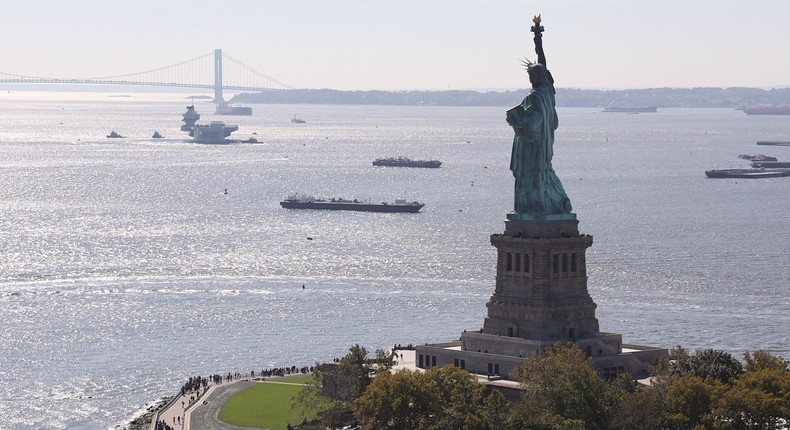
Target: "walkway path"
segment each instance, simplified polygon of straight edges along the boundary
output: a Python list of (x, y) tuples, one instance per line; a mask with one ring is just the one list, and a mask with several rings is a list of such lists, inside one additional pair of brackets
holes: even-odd
[[(218, 417), (220, 411), (225, 402), (236, 393), (257, 383), (248, 379), (237, 379), (233, 381), (217, 384), (210, 382), (208, 386), (208, 391), (190, 406), (190, 397), (195, 393), (189, 393), (174, 400), (171, 404), (159, 413), (160, 418), (173, 428), (177, 430), (262, 430), (258, 427), (245, 427), (235, 426), (221, 421)], [(415, 370), (415, 350), (398, 350), (399, 357), (393, 371), (404, 369)], [(266, 378), (266, 382), (271, 383), (302, 385), (286, 382), (287, 379), (280, 381), (275, 377), (274, 379)], [(152, 423), (151, 430), (154, 430), (155, 423)]]
[[(197, 397), (196, 393), (190, 392), (182, 396), (178, 395), (167, 405), (163, 409), (159, 411), (159, 420), (163, 420), (174, 429), (179, 430), (190, 430), (189, 424), (184, 422), (189, 418), (188, 413), (197, 407), (202, 405), (203, 402), (208, 402), (214, 391), (218, 389), (222, 391), (232, 389), (236, 386), (240, 386), (236, 391), (247, 387), (253, 384), (246, 379), (236, 379), (230, 382), (216, 384), (211, 381), (208, 386), (208, 390), (203, 394), (192, 405), (189, 398), (193, 396)], [(152, 421), (150, 430), (155, 430), (156, 421)], [(218, 404), (220, 408), (227, 398), (226, 398)], [(241, 427), (230, 427), (229, 428), (238, 429)]]

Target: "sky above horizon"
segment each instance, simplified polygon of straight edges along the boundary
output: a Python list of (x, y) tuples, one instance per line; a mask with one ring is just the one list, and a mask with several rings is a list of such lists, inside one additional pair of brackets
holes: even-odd
[(790, 87), (790, 60), (787, 45), (790, 40), (790, 0), (409, 0), (389, 1), (367, 0), (237, 0), (219, 1), (197, 0), (35, 0), (7, 4), (0, 19), (0, 38), (5, 41), (0, 73), (57, 78), (84, 78), (121, 75), (155, 69), (195, 58), (219, 48), (248, 66), (292, 87), (349, 90), (433, 90), (526, 88), (530, 85), (519, 59), (536, 60), (530, 29), (532, 15), (541, 14), (545, 28), (543, 47), (557, 87), (603, 89), (675, 87)]

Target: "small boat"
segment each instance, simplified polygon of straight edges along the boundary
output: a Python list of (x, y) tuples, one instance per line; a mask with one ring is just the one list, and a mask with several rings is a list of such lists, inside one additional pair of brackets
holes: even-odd
[(159, 139), (164, 137), (157, 131), (155, 131), (152, 136), (153, 139)]
[(247, 139), (240, 141), (243, 143), (260, 143), (255, 137), (251, 137)]
[(412, 167), (433, 168), (437, 168), (441, 166), (442, 162), (437, 160), (415, 160), (405, 157), (391, 157), (387, 158), (383, 158), (377, 159), (372, 162), (373, 166), (400, 167)]
[(786, 176), (790, 176), (790, 171), (774, 170), (746, 169), (715, 169), (713, 170), (705, 171), (706, 176), (710, 178), (769, 178)]
[(125, 136), (123, 136), (114, 131), (110, 131), (112, 132), (105, 137), (110, 138), (125, 138)]
[(292, 123), (297, 123), (301, 124), (306, 123), (306, 121), (302, 119), (297, 117), (298, 116), (294, 116), (291, 120)]
[(280, 202), (281, 207), (288, 209), (308, 209), (331, 210), (361, 211), (368, 212), (401, 213), (417, 213), (425, 204), (414, 201), (410, 203), (403, 199), (397, 199), (394, 203), (386, 202), (376, 203), (361, 201), (356, 199), (352, 200), (341, 198), (324, 199), (306, 195), (296, 194), (288, 195), (286, 199)]

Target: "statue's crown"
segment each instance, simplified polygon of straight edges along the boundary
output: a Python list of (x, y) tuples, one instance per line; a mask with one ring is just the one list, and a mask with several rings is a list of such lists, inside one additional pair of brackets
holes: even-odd
[(520, 61), (530, 75), (546, 73), (547, 71), (546, 67), (542, 64), (535, 62), (530, 61), (527, 57)]

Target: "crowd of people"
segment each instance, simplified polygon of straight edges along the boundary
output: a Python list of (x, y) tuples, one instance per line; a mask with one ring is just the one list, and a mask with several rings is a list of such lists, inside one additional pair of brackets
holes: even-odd
[[(156, 423), (155, 430), (177, 430), (163, 420), (158, 420)], [(181, 424), (181, 420), (178, 416), (178, 421), (179, 425)]]
[[(294, 366), (289, 367), (285, 367), (268, 369), (261, 370), (258, 374), (259, 377), (280, 377), (299, 374), (312, 374), (314, 370), (314, 366), (304, 366), (300, 367)], [(255, 371), (252, 371), (250, 375), (254, 378), (256, 375)]]
[(238, 373), (240, 372), (229, 373), (225, 376), (218, 374), (214, 374), (207, 377), (195, 376), (189, 378), (185, 384), (181, 388), (180, 395), (183, 396), (194, 392), (197, 396), (195, 400), (201, 396), (201, 390), (204, 394), (210, 383), (219, 384), (245, 378), (256, 378), (281, 377), (299, 374), (312, 374), (314, 370), (314, 366), (291, 366), (289, 367), (284, 367), (265, 369), (258, 371), (253, 370), (246, 374)]
[(393, 345), (392, 351), (401, 350), (415, 350), (415, 347), (411, 344), (405, 345), (407, 346), (403, 346), (400, 344), (395, 344), (397, 345)]

